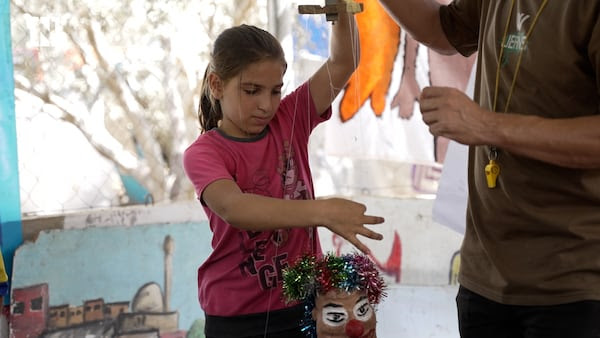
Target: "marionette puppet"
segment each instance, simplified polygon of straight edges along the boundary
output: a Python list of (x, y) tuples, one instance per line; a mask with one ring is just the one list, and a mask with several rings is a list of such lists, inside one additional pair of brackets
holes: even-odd
[(312, 338), (376, 338), (376, 306), (386, 296), (385, 292), (386, 286), (379, 272), (371, 260), (365, 255), (355, 253), (339, 256), (328, 254), (322, 257), (310, 256), (305, 256), (292, 266), (284, 270), (283, 281), (284, 294), (288, 301), (296, 301), (305, 302), (305, 317), (302, 324), (307, 337)]

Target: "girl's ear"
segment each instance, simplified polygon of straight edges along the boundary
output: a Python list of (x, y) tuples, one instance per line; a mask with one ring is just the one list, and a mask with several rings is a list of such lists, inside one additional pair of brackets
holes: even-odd
[(219, 77), (219, 76), (214, 73), (210, 73), (209, 76), (209, 85), (212, 96), (216, 99), (221, 100), (223, 95), (223, 83)]

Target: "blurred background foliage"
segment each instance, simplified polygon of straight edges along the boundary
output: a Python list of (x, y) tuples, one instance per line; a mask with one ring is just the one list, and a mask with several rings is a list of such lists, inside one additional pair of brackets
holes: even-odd
[(212, 41), (225, 27), (247, 22), (267, 29), (269, 6), (266, 0), (191, 1), (187, 0), (131, 0), (121, 1), (57, 0), (52, 2), (37, 0), (11, 0), (11, 31), (12, 35), (22, 208), (23, 214), (56, 213), (79, 209), (181, 200), (194, 198), (193, 187), (187, 183), (181, 164), (182, 152), (198, 134), (197, 107), (199, 88), (209, 56)]

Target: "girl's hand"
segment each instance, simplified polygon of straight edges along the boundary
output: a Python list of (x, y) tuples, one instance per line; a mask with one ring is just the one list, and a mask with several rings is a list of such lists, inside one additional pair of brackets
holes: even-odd
[(325, 221), (321, 224), (333, 232), (339, 235), (348, 241), (365, 254), (369, 254), (370, 250), (358, 239), (357, 235), (361, 235), (376, 240), (384, 239), (382, 235), (366, 227), (365, 224), (380, 224), (384, 222), (384, 217), (365, 215), (366, 210), (366, 206), (360, 203), (340, 198), (329, 198), (322, 201), (322, 216)]

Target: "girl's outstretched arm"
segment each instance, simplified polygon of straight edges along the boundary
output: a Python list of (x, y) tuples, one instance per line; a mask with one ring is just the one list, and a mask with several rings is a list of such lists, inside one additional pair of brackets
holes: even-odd
[(234, 181), (226, 179), (222, 179), (209, 184), (204, 190), (202, 197), (207, 206), (228, 223), (237, 228), (246, 230), (261, 231), (287, 228), (317, 226), (324, 226), (333, 232), (343, 237), (364, 253), (369, 253), (369, 249), (356, 237), (358, 235), (377, 240), (383, 239), (382, 235), (367, 228), (364, 224), (379, 224), (384, 222), (383, 217), (365, 215), (366, 208), (363, 204), (340, 198), (333, 198), (314, 200), (286, 200), (242, 192)]
[[(338, 13), (338, 20), (332, 23), (330, 42), (330, 55), (326, 62), (314, 73), (310, 80), (310, 91), (318, 113), (321, 114), (325, 112), (339, 93), (346, 85), (350, 77), (358, 66), (360, 55), (359, 35), (354, 15), (350, 13)], [(338, 0), (340, 3), (344, 0)]]

